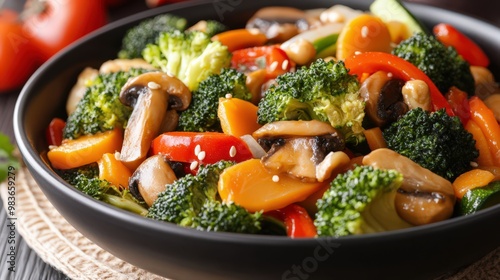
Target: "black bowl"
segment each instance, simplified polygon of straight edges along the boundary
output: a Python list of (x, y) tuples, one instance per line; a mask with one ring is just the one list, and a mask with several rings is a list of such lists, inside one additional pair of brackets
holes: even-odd
[[(327, 238), (292, 240), (284, 237), (202, 232), (144, 218), (115, 208), (84, 195), (66, 183), (54, 173), (46, 159), (47, 144), (44, 139), (44, 129), (54, 116), (64, 116), (64, 106), (66, 97), (79, 72), (86, 66), (97, 66), (106, 60), (115, 58), (123, 36), (126, 30), (143, 19), (165, 12), (173, 12), (185, 17), (193, 23), (200, 19), (216, 19), (235, 27), (243, 25), (256, 9), (268, 5), (290, 5), (302, 8), (327, 7), (334, 4), (345, 4), (355, 8), (368, 9), (369, 1), (339, 1), (312, 0), (304, 1), (267, 0), (251, 1), (208, 1), (188, 2), (147, 11), (109, 25), (74, 44), (42, 66), (31, 78), (22, 91), (15, 109), (14, 126), (17, 143), (30, 171), (50, 201), (65, 218), (81, 233), (112, 254), (139, 267), (160, 275), (177, 279), (346, 279), (368, 278), (373, 279), (418, 279), (435, 277), (473, 262), (500, 245), (499, 205), (470, 216), (459, 217), (435, 224), (391, 232), (338, 238)], [(438, 22), (446, 21), (458, 27), (479, 43), (490, 56), (494, 73), (499, 73), (500, 55), (496, 51), (500, 46), (500, 30), (486, 23), (455, 13), (422, 5), (408, 4), (409, 9), (430, 26)]]

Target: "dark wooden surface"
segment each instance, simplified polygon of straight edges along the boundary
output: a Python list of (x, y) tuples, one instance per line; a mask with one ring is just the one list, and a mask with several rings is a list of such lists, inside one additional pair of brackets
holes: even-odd
[[(2, 206), (0, 212), (0, 279), (30, 280), (49, 279), (67, 279), (67, 277), (42, 261), (35, 252), (30, 249), (19, 234), (17, 233), (15, 237), (16, 243), (16, 259), (17, 271), (9, 274), (8, 265), (6, 261), (8, 233), (7, 222), (7, 215)], [(406, 2), (423, 3), (455, 11), (482, 19), (500, 27), (500, 17), (497, 12), (500, 10), (500, 1), (482, 0), (471, 1), (469, 0), (408, 0)], [(8, 135), (13, 139), (12, 116), (18, 92), (16, 91), (6, 94), (0, 95), (0, 131)], [(144, 4), (144, 0), (129, 0), (125, 6), (111, 10), (110, 13), (110, 20), (117, 19), (148, 8)], [(22, 5), (23, 0), (6, 0), (3, 7), (7, 7), (17, 9)]]

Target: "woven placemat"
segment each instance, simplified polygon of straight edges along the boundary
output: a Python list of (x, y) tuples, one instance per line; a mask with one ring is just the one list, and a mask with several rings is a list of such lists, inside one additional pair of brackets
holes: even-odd
[[(46, 262), (62, 272), (72, 279), (98, 280), (115, 279), (146, 279), (159, 280), (164, 278), (136, 267), (110, 254), (83, 236), (66, 221), (57, 211), (47, 199), (26, 168), (20, 168), (16, 175), (16, 214), (18, 222), (17, 229), (28, 245)], [(482, 279), (500, 279), (500, 247), (475, 263), (461, 270), (439, 278), (439, 280)], [(0, 187), (0, 194), (6, 206), (6, 184), (2, 183)]]

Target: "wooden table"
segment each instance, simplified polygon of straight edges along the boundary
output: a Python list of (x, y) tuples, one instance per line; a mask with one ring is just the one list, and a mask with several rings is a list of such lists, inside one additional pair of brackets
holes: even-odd
[[(1, 255), (0, 260), (0, 279), (38, 280), (39, 279), (67, 279), (64, 275), (45, 263), (28, 247), (19, 234), (16, 235), (17, 254), (16, 256), (17, 272), (13, 274), (8, 273), (6, 260), (7, 244), (7, 237), (8, 231), (6, 227), (7, 221), (7, 216), (2, 206), (0, 213), (0, 251)], [(464, 0), (408, 0), (408, 2), (423, 3), (452, 10), (482, 19), (500, 27), (500, 16), (497, 14), (500, 9), (500, 2), (487, 0), (478, 0), (474, 1)], [(13, 113), (16, 100), (19, 93), (17, 91), (6, 94), (0, 95), (0, 131), (14, 139), (12, 125)], [(115, 9), (110, 12), (110, 18), (113, 20), (147, 9), (143, 0), (130, 0), (125, 6)], [(18, 9), (22, 5), (23, 1), (19, 0), (7, 0), (3, 6)]]

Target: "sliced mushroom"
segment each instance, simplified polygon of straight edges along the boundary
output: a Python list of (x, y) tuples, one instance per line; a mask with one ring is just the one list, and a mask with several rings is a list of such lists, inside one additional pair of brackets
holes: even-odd
[(408, 106), (404, 101), (402, 93), (402, 88), (405, 83), (403, 80), (395, 79), (389, 73), (382, 71), (378, 71), (367, 78), (362, 84), (360, 90), (360, 94), (366, 102), (365, 113), (376, 126), (382, 127), (396, 120), (400, 116), (404, 114), (408, 111)]
[(173, 131), (177, 128), (179, 117), (179, 113), (175, 110), (168, 110), (165, 115), (163, 120), (161, 123), (160, 128), (158, 133), (160, 134), (166, 132)]
[(306, 15), (304, 11), (290, 7), (283, 7), (273, 6), (263, 8), (257, 11), (247, 23), (245, 28), (256, 28), (266, 35), (267, 38), (271, 41), (277, 43), (283, 42), (294, 36), (303, 30), (308, 30), (309, 25), (306, 19)]
[(422, 167), (408, 158), (401, 155), (394, 151), (384, 148), (373, 151), (364, 157), (362, 163), (365, 165), (370, 165), (376, 168), (385, 169), (394, 169), (402, 173), (404, 178), (403, 183), (397, 193), (395, 201), (396, 209), (401, 218), (414, 225), (420, 225), (432, 223), (447, 219), (453, 214), (454, 207), (456, 199), (452, 185), (449, 181), (425, 168)]
[(500, 93), (494, 93), (496, 94), (492, 94), (485, 99), (484, 100), (485, 105), (492, 110), (497, 121), (500, 122)]
[(500, 93), (499, 85), (497, 84), (493, 75), (489, 69), (485, 67), (479, 66), (471, 66), (470, 69), (474, 79), (475, 83), (475, 95), (483, 99), (484, 99), (491, 95), (491, 94)]
[(146, 159), (135, 171), (129, 180), (129, 189), (132, 194), (133, 195), (140, 200), (144, 200), (147, 205), (151, 206), (157, 198), (159, 193), (163, 192), (165, 189), (167, 184), (173, 183), (177, 178), (174, 171), (162, 155), (155, 155)]
[(87, 86), (86, 85), (88, 81), (93, 79), (99, 74), (98, 70), (88, 67), (87, 67), (78, 76), (76, 84), (71, 89), (66, 105), (66, 111), (68, 115), (72, 114), (76, 108), (79, 102), (85, 94)]
[(103, 63), (100, 68), (99, 71), (101, 73), (111, 73), (121, 71), (128, 71), (132, 68), (139, 68), (152, 70), (156, 70), (156, 68), (144, 60), (139, 58), (134, 58), (136, 59), (119, 59), (109, 60)]
[[(311, 182), (318, 181), (317, 171), (317, 166), (322, 163), (329, 153), (344, 150), (345, 144), (342, 136), (332, 127), (328, 124), (317, 121), (282, 121), (268, 124), (267, 124), (253, 134), (254, 136), (267, 153), (261, 160), (266, 168), (286, 173), (301, 180)], [(324, 164), (319, 171), (322, 172), (320, 180), (324, 180), (324, 177), (327, 172), (333, 170)], [(336, 161), (329, 161), (330, 164), (336, 164)]]
[(120, 94), (120, 98), (121, 102), (134, 108), (128, 122), (124, 136), (124, 141), (120, 155), (120, 159), (130, 170), (135, 170), (146, 157), (152, 140), (158, 135), (162, 124), (165, 118), (169, 104), (170, 97), (174, 96), (183, 103), (188, 102), (185, 106), (182, 104), (181, 108), (187, 107), (191, 98), (191, 93), (181, 80), (161, 72), (149, 72), (138, 76), (129, 80), (124, 86)]

